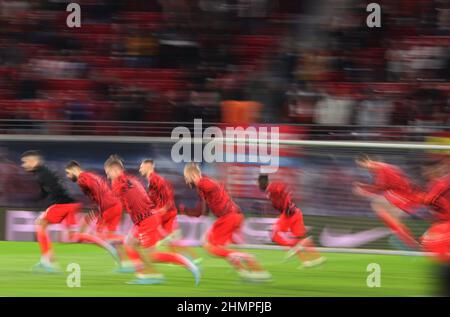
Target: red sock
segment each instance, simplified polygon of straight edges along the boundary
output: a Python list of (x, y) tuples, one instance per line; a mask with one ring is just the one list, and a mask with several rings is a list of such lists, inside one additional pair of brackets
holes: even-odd
[(161, 252), (156, 252), (151, 255), (153, 260), (156, 262), (169, 263), (180, 265), (186, 267), (190, 266), (189, 265), (189, 261), (188, 263), (185, 258), (180, 255), (175, 253)]
[(90, 234), (84, 233), (80, 233), (76, 232), (71, 234), (71, 240), (76, 242), (80, 241), (81, 243), (82, 241), (91, 242), (103, 248), (109, 252), (114, 258), (116, 258), (117, 252), (114, 247), (101, 238)]
[(52, 249), (50, 238), (46, 230), (40, 226), (36, 226), (36, 233), (38, 242), (40, 247), (41, 255), (49, 260), (51, 260), (52, 254), (51, 248)]
[(117, 234), (113, 233), (108, 233), (99, 235), (101, 237), (106, 240), (116, 242), (122, 242), (124, 240), (124, 236), (122, 235)]
[(219, 257), (228, 257), (230, 254), (236, 252), (224, 248), (222, 247), (210, 244), (206, 244), (208, 245), (205, 245), (205, 249), (210, 253)]
[(244, 264), (242, 262), (240, 257), (228, 257), (227, 259), (233, 267), (237, 270), (241, 270), (246, 268)]
[(399, 238), (401, 240), (407, 245), (415, 249), (418, 248), (419, 244), (407, 227), (392, 216), (388, 213), (384, 211), (380, 211), (382, 212), (378, 212), (378, 215), (381, 219)]
[[(229, 257), (228, 258), (229, 262), (234, 266), (239, 269), (242, 268), (246, 268), (251, 271), (261, 271), (262, 269), (261, 265), (260, 265), (252, 255), (246, 253), (240, 252), (231, 252)], [(240, 259), (244, 260), (245, 266), (243, 264)]]
[(304, 247), (304, 252), (299, 252), (298, 254), (301, 260), (305, 261), (306, 260), (318, 258), (320, 257), (320, 253), (316, 250), (315, 246), (311, 238), (307, 238), (300, 240), (299, 244)]
[(278, 231), (274, 231), (272, 237), (272, 241), (282, 246), (287, 246), (292, 247), (296, 245), (299, 241), (298, 239), (287, 239), (281, 236), (280, 232)]
[(142, 262), (139, 253), (133, 248), (125, 244), (124, 243), (124, 248), (127, 255), (130, 260), (136, 265), (140, 264)]

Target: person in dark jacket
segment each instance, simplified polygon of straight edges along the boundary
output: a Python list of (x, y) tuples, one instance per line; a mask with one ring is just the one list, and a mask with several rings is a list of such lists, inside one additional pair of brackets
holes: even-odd
[[(80, 241), (87, 241), (96, 242), (89, 239), (90, 235), (86, 234), (80, 234), (74, 230), (77, 225), (76, 217), (77, 213), (81, 211), (82, 204), (75, 201), (69, 194), (67, 190), (63, 185), (61, 179), (45, 165), (41, 153), (37, 151), (26, 151), (21, 156), (22, 166), (26, 171), (34, 174), (41, 190), (41, 198), (48, 200), (49, 206), (43, 214), (36, 219), (36, 229), (37, 239), (40, 246), (41, 258), (40, 262), (33, 267), (33, 270), (45, 271), (51, 273), (59, 271), (58, 267), (55, 261), (54, 255), (49, 235), (46, 227), (50, 224), (56, 224), (63, 223), (68, 227), (70, 240), (75, 242)], [(113, 249), (108, 247), (108, 250)]]

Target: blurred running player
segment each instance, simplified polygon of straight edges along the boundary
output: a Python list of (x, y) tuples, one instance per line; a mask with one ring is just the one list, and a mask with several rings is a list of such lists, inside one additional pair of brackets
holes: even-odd
[[(209, 209), (217, 218), (207, 234), (204, 247), (210, 254), (225, 258), (237, 271), (241, 277), (248, 280), (261, 281), (269, 280), (271, 277), (270, 273), (262, 269), (262, 268), (255, 258), (249, 254), (228, 249), (226, 247), (229, 243), (236, 242), (234, 235), (238, 233), (243, 224), (244, 217), (238, 206), (234, 202), (221, 184), (210, 178), (202, 175), (199, 167), (194, 163), (189, 163), (185, 166), (184, 173), (185, 182), (191, 187), (196, 187), (200, 196), (204, 201)], [(200, 216), (201, 212), (198, 211), (189, 215)]]
[(424, 251), (432, 253), (433, 257), (441, 264), (441, 268), (443, 272), (441, 279), (443, 287), (441, 295), (450, 296), (450, 165), (448, 159), (442, 159), (442, 160), (431, 162), (425, 165), (422, 171), (425, 178), (430, 183), (427, 187), (427, 191), (419, 194), (421, 203), (429, 208), (433, 216), (433, 223), (426, 233), (422, 236), (420, 240)]
[[(295, 204), (292, 200), (291, 192), (286, 184), (282, 182), (269, 182), (268, 175), (260, 175), (258, 179), (259, 188), (265, 192), (273, 207), (281, 214), (273, 229), (272, 236), (272, 240), (276, 243), (282, 246), (286, 246), (291, 248), (288, 254), (287, 259), (296, 254), (303, 263), (303, 267), (311, 267), (322, 264), (327, 259), (317, 252), (311, 237), (302, 238), (306, 235), (306, 229), (304, 225), (302, 212)], [(287, 233), (291, 233), (294, 237), (285, 237)]]
[(59, 271), (54, 255), (50, 238), (47, 229), (48, 225), (53, 224), (64, 223), (69, 230), (69, 237), (73, 237), (75, 226), (77, 225), (76, 218), (76, 214), (81, 210), (81, 204), (76, 202), (68, 193), (62, 184), (60, 178), (53, 172), (46, 167), (42, 155), (37, 151), (26, 151), (21, 156), (22, 166), (26, 171), (34, 174), (41, 189), (41, 199), (47, 198), (50, 205), (42, 215), (38, 217), (35, 222), (37, 239), (40, 247), (41, 259), (33, 268), (33, 270), (45, 271), (50, 273)]
[(423, 172), (424, 177), (429, 181), (426, 192), (419, 194), (421, 203), (429, 208), (433, 216), (433, 224), (427, 232), (423, 236), (421, 241), (425, 251), (433, 252), (436, 255), (437, 259), (450, 264), (450, 172), (448, 162), (444, 161), (440, 162), (434, 162), (424, 167)]
[(161, 226), (161, 211), (156, 209), (140, 181), (134, 177), (125, 173), (125, 169), (122, 160), (118, 157), (112, 154), (107, 160), (104, 165), (106, 176), (111, 180), (113, 193), (119, 197), (125, 209), (129, 213), (134, 224), (133, 228), (126, 239), (126, 243), (137, 251), (143, 263), (143, 267), (137, 269), (136, 279), (128, 283), (131, 284), (161, 284), (164, 280), (164, 276), (155, 269), (154, 262), (160, 262), (176, 264), (180, 265), (188, 269), (194, 276), (197, 285), (200, 278), (200, 274), (196, 265), (186, 257), (175, 253), (155, 252), (155, 246), (161, 238), (160, 228)]
[(367, 156), (356, 158), (356, 162), (359, 167), (366, 169), (371, 173), (374, 181), (373, 184), (367, 184), (356, 182), (354, 185), (354, 193), (367, 198), (371, 201), (372, 208), (377, 215), (406, 245), (414, 249), (420, 248), (419, 244), (410, 231), (404, 224), (402, 224), (400, 219), (406, 215), (414, 213), (419, 205), (416, 194), (418, 190), (412, 183), (401, 169), (393, 165), (373, 160)]
[(201, 261), (197, 256), (194, 251), (189, 248), (180, 246), (181, 231), (178, 229), (177, 218), (177, 210), (174, 197), (174, 193), (172, 185), (167, 180), (157, 173), (155, 172), (153, 159), (146, 159), (141, 162), (139, 170), (140, 174), (146, 178), (148, 182), (148, 186), (147, 188), (148, 194), (156, 209), (162, 210), (161, 225), (163, 239), (157, 245), (161, 245), (167, 244), (174, 252), (179, 252), (189, 256), (194, 259), (194, 263), (197, 263)]
[[(66, 166), (65, 170), (67, 178), (77, 183), (82, 191), (86, 195), (97, 205), (98, 211), (93, 211), (86, 216), (83, 220), (81, 231), (78, 235), (78, 239), (95, 243), (111, 252), (116, 258), (117, 254), (120, 258), (118, 262), (119, 266), (118, 272), (134, 272), (135, 265), (139, 265), (139, 257), (132, 248), (123, 248), (124, 236), (120, 235), (116, 233), (122, 217), (122, 206), (119, 199), (114, 195), (105, 180), (95, 173), (84, 171), (78, 162), (74, 161), (70, 161)], [(84, 233), (88, 225), (94, 221), (96, 222), (96, 236), (88, 235)], [(111, 244), (116, 246), (116, 251), (110, 250)], [(127, 254), (130, 258), (133, 262), (128, 261)]]

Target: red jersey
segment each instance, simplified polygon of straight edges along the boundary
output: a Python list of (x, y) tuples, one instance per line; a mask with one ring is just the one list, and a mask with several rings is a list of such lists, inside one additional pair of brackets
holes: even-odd
[(292, 200), (291, 193), (288, 187), (285, 183), (279, 182), (272, 182), (267, 186), (266, 191), (267, 197), (270, 199), (274, 208), (282, 213), (288, 211), (291, 207), (295, 206)]
[(160, 209), (167, 205), (168, 211), (175, 209), (175, 204), (173, 187), (168, 181), (158, 174), (154, 172), (148, 176), (148, 194), (156, 209)]
[(428, 191), (423, 197), (423, 204), (429, 206), (434, 213), (436, 217), (440, 220), (450, 220), (450, 173), (437, 179), (430, 184)]
[(401, 169), (393, 165), (378, 162), (374, 163), (377, 167), (371, 172), (374, 177), (374, 184), (370, 185), (362, 186), (367, 190), (374, 193), (381, 193), (387, 191), (391, 191), (405, 193), (414, 193), (413, 187), (407, 176), (403, 172)]
[(88, 196), (93, 202), (97, 204), (99, 211), (102, 212), (106, 210), (119, 203), (119, 201), (116, 196), (115, 197), (108, 185), (104, 179), (98, 175), (90, 172), (81, 172), (78, 178), (77, 183), (84, 194)]
[(218, 217), (223, 216), (232, 212), (240, 212), (239, 208), (233, 201), (225, 189), (223, 185), (212, 179), (208, 177), (203, 176), (199, 181), (197, 185), (200, 197), (204, 200), (210, 209), (213, 214)]
[(139, 180), (132, 176), (123, 173), (112, 182), (112, 187), (113, 193), (119, 197), (125, 209), (130, 215), (134, 224), (137, 224), (146, 218), (154, 214), (154, 206), (149, 197), (144, 187)]

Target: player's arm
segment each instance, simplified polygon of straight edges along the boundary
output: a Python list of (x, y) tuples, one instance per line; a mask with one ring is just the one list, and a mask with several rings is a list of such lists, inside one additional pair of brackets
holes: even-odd
[[(101, 218), (101, 211), (98, 206), (94, 206), (96, 205), (91, 203), (91, 205), (89, 211), (83, 218), (81, 226), (81, 232), (84, 232), (91, 223), (96, 222)], [(89, 193), (92, 191), (92, 187), (95, 186), (88, 178), (84, 177), (78, 179), (78, 184), (81, 190), (86, 196), (90, 197)]]
[(378, 195), (384, 190), (382, 186), (375, 184), (370, 184), (358, 182), (354, 182), (353, 185), (353, 193), (360, 196), (369, 197), (376, 195)]
[(428, 206), (433, 205), (434, 205), (437, 200), (446, 192), (448, 191), (450, 186), (448, 184), (447, 186), (441, 183), (438, 183), (433, 186), (432, 186), (428, 192), (422, 192), (420, 195), (420, 199), (423, 204)]
[(164, 180), (160, 180), (156, 182), (155, 183), (156, 189), (159, 194), (159, 200), (164, 203), (160, 210), (162, 212), (166, 212), (172, 207), (171, 205), (171, 201), (172, 197), (171, 192), (169, 185)]
[(282, 211), (283, 212), (287, 215), (289, 216), (294, 212), (296, 207), (291, 198), (291, 192), (289, 188), (286, 187), (281, 190), (280, 194), (283, 200)]
[[(204, 207), (206, 207), (206, 203), (202, 200), (203, 201), (197, 202), (196, 206), (192, 209), (188, 209), (184, 204), (180, 204), (179, 207), (179, 213), (183, 215), (186, 215), (192, 217), (199, 217), (202, 215), (207, 215), (208, 213), (208, 209)], [(203, 211), (206, 210), (206, 212)]]

